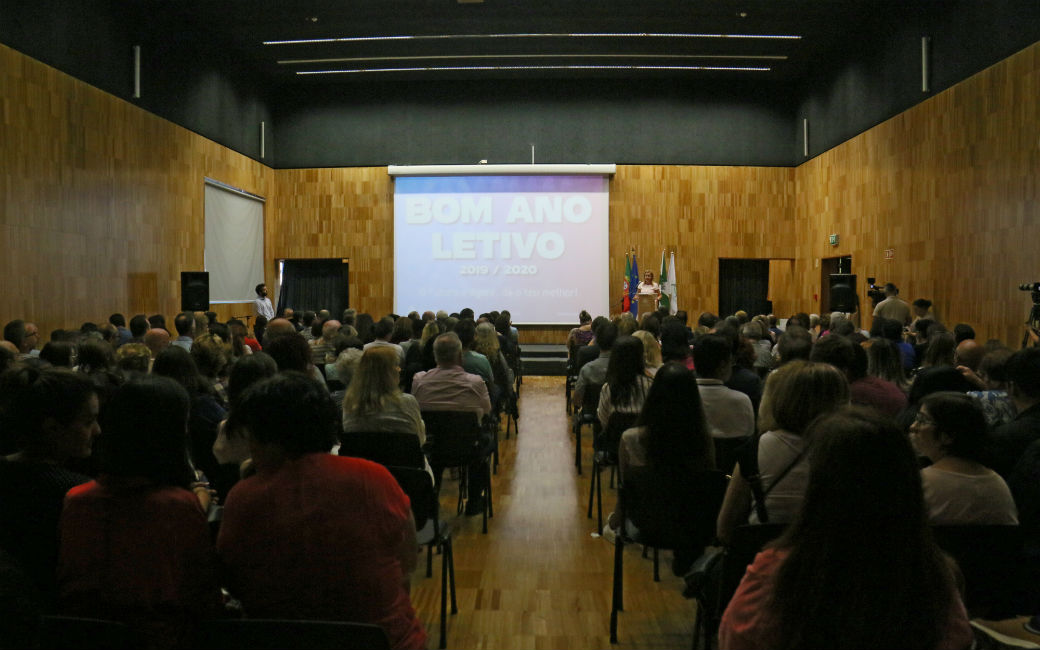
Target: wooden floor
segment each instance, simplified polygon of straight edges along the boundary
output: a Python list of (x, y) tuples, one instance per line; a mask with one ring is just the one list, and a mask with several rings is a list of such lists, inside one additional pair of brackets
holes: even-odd
[[(613, 546), (594, 535), (595, 519), (586, 519), (591, 447), (589, 436), (584, 434), (584, 473), (579, 477), (574, 466), (574, 442), (565, 412), (564, 377), (525, 377), (521, 390), (519, 435), (500, 442), (500, 466), (493, 482), (495, 517), (489, 521), (489, 534), (481, 535), (480, 517), (455, 519), (454, 549), (459, 612), (448, 620), (447, 648), (608, 648)], [(628, 546), (625, 558), (625, 611), (619, 615), (619, 648), (679, 648), (691, 645), (695, 604), (681, 597), (682, 581), (670, 574), (670, 553), (661, 554), (661, 582), (653, 583), (652, 560), (642, 558), (640, 547)], [(412, 602), (426, 625), (430, 648), (436, 648), (439, 639), (440, 563), (436, 555), (433, 578), (425, 578), (425, 553), (412, 582)], [(446, 480), (442, 492), (442, 513), (454, 514), (458, 482)], [(604, 516), (614, 508), (615, 491), (604, 488)]]

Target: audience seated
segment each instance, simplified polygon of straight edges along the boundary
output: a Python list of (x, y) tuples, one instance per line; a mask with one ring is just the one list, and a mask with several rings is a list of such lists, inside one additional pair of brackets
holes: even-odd
[(944, 525), (984, 524), (989, 525), (1017, 525), (1017, 511), (1008, 486), (998, 474), (983, 464), (988, 438), (984, 416), (976, 401), (959, 392), (938, 392), (930, 395), (923, 400), (914, 423), (910, 426), (910, 437), (918, 454), (929, 459), (932, 464), (921, 471), (925, 502), (931, 524)]
[[(171, 378), (187, 391), (190, 401), (188, 429), (190, 457), (195, 469), (203, 472), (214, 485), (221, 499), (225, 497), (230, 487), (238, 478), (237, 468), (222, 467), (213, 454), (213, 449), (219, 426), (226, 416), (226, 410), (219, 403), (209, 382), (199, 372), (191, 354), (179, 347), (172, 346), (161, 352), (153, 367), (153, 375)], [(197, 343), (192, 349), (198, 349)]]
[[(755, 415), (750, 399), (743, 393), (729, 388), (724, 385), (732, 370), (732, 350), (729, 343), (724, 337), (717, 335), (705, 335), (700, 338), (694, 351), (697, 373), (696, 383), (710, 435), (714, 438), (727, 439), (747, 439), (755, 433)], [(727, 471), (731, 468), (719, 468)]]
[(618, 330), (615, 323), (604, 320), (596, 330), (595, 345), (599, 351), (597, 358), (581, 365), (574, 389), (573, 402), (581, 405), (587, 386), (602, 386), (605, 381), (611, 353), (618, 335)]
[(15, 453), (0, 458), (0, 548), (15, 559), (36, 586), (48, 609), (52, 608), (56, 592), (55, 577), (58, 555), (58, 525), (63, 499), (69, 489), (89, 481), (89, 477), (66, 469), (70, 461), (91, 455), (93, 439), (101, 432), (98, 423), (99, 403), (94, 384), (84, 375), (64, 369), (15, 368), (0, 376), (0, 415), (6, 447), (16, 449)]
[[(417, 373), (413, 379), (412, 392), (422, 411), (473, 411), (480, 420), (491, 413), (491, 403), (485, 384), (479, 376), (466, 372), (462, 366), (462, 344), (455, 332), (448, 332), (437, 337), (434, 344), (434, 352), (438, 367), (431, 370)], [(483, 459), (474, 459), (469, 472), (469, 497), (465, 512), (469, 517), (484, 512), (485, 502), (486, 475), (483, 469)], [(489, 433), (483, 441), (483, 447), (489, 447), (493, 440)], [(434, 475), (438, 481), (443, 468), (433, 467)]]
[(645, 368), (642, 344), (638, 339), (632, 336), (622, 336), (614, 343), (609, 358), (605, 379), (600, 396), (597, 415), (602, 426), (606, 427), (611, 415), (615, 413), (631, 413), (636, 414), (641, 412), (652, 381)]
[(663, 362), (660, 342), (648, 330), (638, 330), (632, 334), (634, 337), (638, 338), (643, 345), (644, 353), (644, 360), (646, 371), (651, 377), (655, 376), (657, 371), (663, 364)]
[[(231, 411), (237, 408), (242, 396), (250, 386), (276, 374), (278, 370), (276, 362), (265, 352), (258, 352), (241, 359), (235, 363), (230, 373), (228, 387), (228, 398)], [(246, 462), (251, 456), (246, 432), (240, 430), (236, 431), (228, 429), (227, 418), (219, 424), (216, 439), (213, 444), (212, 453), (221, 466), (232, 465), (239, 474)]]
[(498, 336), (491, 323), (485, 322), (477, 325), (473, 345), (473, 350), (476, 354), (484, 356), (488, 361), (491, 368), (496, 393), (499, 397), (499, 403), (511, 402), (515, 392), (514, 385), (515, 376), (500, 348)]
[(398, 358), (396, 351), (388, 346), (376, 346), (365, 349), (342, 402), (342, 428), (344, 433), (381, 431), (413, 434), (419, 437), (420, 444), (425, 444), (425, 429), (418, 402), (415, 397), (400, 390)]
[(968, 391), (968, 395), (979, 402), (985, 416), (989, 428), (993, 429), (1013, 420), (1017, 413), (1014, 403), (1008, 392), (1007, 364), (1012, 355), (1012, 351), (1003, 346), (986, 352), (979, 365), (977, 374), (959, 366), (958, 370), (981, 390)]
[(107, 411), (101, 441), (101, 473), (96, 480), (69, 490), (61, 517), (61, 545), (58, 578), (62, 614), (127, 622), (141, 637), (136, 642), (147, 648), (182, 648), (190, 635), (192, 622), (215, 616), (221, 606), (216, 557), (205, 515), (196, 496), (190, 490), (195, 478), (187, 459), (185, 434), (189, 405), (188, 393), (170, 378), (150, 377), (130, 380), (114, 396)]
[(871, 408), (890, 417), (894, 417), (908, 405), (907, 395), (891, 382), (867, 374), (867, 353), (861, 346), (853, 344), (848, 338), (835, 334), (829, 334), (820, 338), (813, 347), (810, 360), (831, 364), (844, 374), (849, 381), (850, 399), (852, 404)]
[(692, 355), (686, 330), (678, 320), (670, 320), (662, 326), (661, 335), (661, 356), (662, 362), (679, 362), (689, 370), (694, 370), (695, 363)]
[(462, 358), (462, 365), (466, 372), (480, 376), (483, 380), (493, 404), (497, 404), (500, 396), (488, 358), (474, 350), (476, 334), (476, 326), (473, 320), (468, 318), (461, 318), (452, 330), (459, 338), (463, 349)]
[(248, 388), (233, 416), (250, 437), (256, 474), (236, 484), (228, 498), (216, 547), (227, 575), (227, 588), (253, 618), (339, 620), (378, 624), (386, 631), (392, 649), (426, 648), (426, 633), (409, 600), (408, 585), (417, 562), (416, 530), (408, 499), (386, 468), (365, 460), (328, 454), (336, 435), (336, 409), (327, 392), (308, 377), (295, 373), (282, 373)]
[(594, 336), (592, 329), (592, 317), (587, 311), (582, 310), (579, 315), (579, 326), (570, 330), (566, 343), (568, 350), (568, 356), (573, 359), (576, 355), (577, 349), (590, 343)]
[(1009, 392), (1017, 410), (1015, 419), (995, 429), (992, 438), (992, 447), (993, 469), (1006, 478), (1010, 476), (1016, 464), (1023, 455), (1027, 447), (1040, 438), (1040, 348), (1026, 348), (1013, 354), (1007, 365), (1007, 372), (1010, 388)]
[(398, 363), (403, 365), (405, 361), (405, 350), (397, 343), (391, 341), (395, 331), (395, 324), (394, 320), (388, 317), (384, 317), (374, 324), (372, 332), (373, 340), (364, 344), (363, 349), (367, 350), (373, 347), (389, 347), (394, 350), (398, 357)]
[(915, 458), (905, 435), (884, 418), (852, 409), (842, 410), (820, 418), (805, 434), (814, 441), (803, 507), (785, 534), (755, 558), (723, 616), (719, 632), (719, 647), (731, 650), (781, 648), (967, 648), (972, 644), (973, 634), (949, 564), (927, 529), (920, 475)]
[(808, 476), (809, 439), (804, 435), (808, 425), (817, 417), (848, 404), (849, 398), (848, 385), (844, 375), (829, 364), (794, 360), (769, 375), (759, 418), (759, 428), (767, 431), (759, 437), (757, 446), (749, 446), (748, 453), (741, 457), (734, 471), (718, 520), (718, 538), (728, 543), (735, 528), (743, 523), (786, 523), (792, 521), (801, 507)]
[[(619, 480), (624, 482), (626, 473), (638, 468), (646, 468), (664, 485), (669, 484), (669, 477), (691, 474), (715, 468), (714, 448), (699, 397), (694, 375), (680, 363), (670, 362), (662, 366), (648, 392), (636, 426), (627, 430), (622, 434), (619, 450)], [(617, 532), (621, 514), (614, 512), (608, 519), (604, 535), (608, 539)], [(704, 549), (676, 549), (677, 556), (688, 565)]]

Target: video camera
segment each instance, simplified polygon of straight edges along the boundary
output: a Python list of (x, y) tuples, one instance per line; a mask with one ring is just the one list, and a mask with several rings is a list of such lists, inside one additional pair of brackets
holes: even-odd
[(885, 294), (883, 289), (876, 284), (876, 278), (867, 276), (868, 289), (867, 294), (876, 308), (878, 303), (885, 299)]

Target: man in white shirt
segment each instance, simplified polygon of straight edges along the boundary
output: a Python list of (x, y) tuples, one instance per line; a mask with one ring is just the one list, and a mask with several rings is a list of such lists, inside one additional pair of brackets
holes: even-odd
[(742, 392), (728, 388), (723, 384), (729, 377), (733, 366), (731, 345), (726, 337), (715, 334), (708, 334), (699, 339), (694, 349), (694, 361), (696, 369), (698, 389), (710, 433), (716, 442), (717, 455), (725, 456), (717, 459), (718, 467), (727, 472), (732, 470), (736, 449), (755, 433), (755, 414), (750, 398)]
[(268, 296), (266, 284), (260, 283), (254, 288), (257, 296), (254, 302), (257, 317), (263, 315), (269, 322), (274, 319), (275, 315), (274, 308), (271, 301)]

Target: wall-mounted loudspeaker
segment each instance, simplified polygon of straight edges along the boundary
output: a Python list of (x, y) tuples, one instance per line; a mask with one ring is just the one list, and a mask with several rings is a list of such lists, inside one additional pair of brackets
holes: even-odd
[(181, 311), (209, 311), (209, 272), (181, 272)]
[(830, 302), (828, 311), (832, 312), (836, 311), (840, 312), (851, 313), (857, 310), (856, 288), (857, 276), (854, 274), (829, 274)]

